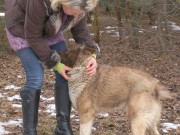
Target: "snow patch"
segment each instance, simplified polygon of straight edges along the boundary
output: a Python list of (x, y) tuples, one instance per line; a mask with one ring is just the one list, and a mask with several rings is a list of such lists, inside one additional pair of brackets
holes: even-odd
[(144, 33), (144, 31), (140, 30), (139, 29), (139, 33)]
[(21, 126), (22, 120), (23, 119), (19, 119), (17, 120), (10, 120), (10, 121), (5, 123), (5, 125), (10, 125)]
[(167, 128), (170, 129), (178, 129), (176, 128), (180, 127), (180, 124), (167, 123), (162, 123), (162, 126)]
[(111, 36), (115, 37), (119, 37), (119, 32), (116, 32)]
[(18, 108), (22, 108), (22, 105), (18, 104), (12, 104), (12, 107)]
[(157, 29), (157, 26), (152, 26), (152, 28)]
[(172, 27), (172, 30), (176, 30), (179, 31), (180, 30), (180, 26), (177, 26), (175, 22), (170, 22), (170, 26)]
[(167, 123), (163, 123), (161, 124), (164, 128), (161, 130), (165, 133), (168, 133), (168, 130), (174, 129), (178, 129), (179, 126), (180, 128), (180, 124)]
[(20, 79), (23, 77), (20, 75), (18, 75), (17, 78)]
[[(169, 23), (172, 28), (172, 30), (180, 31), (180, 26), (177, 26), (175, 22), (169, 22)], [(157, 26), (152, 26), (152, 28), (157, 29)], [(164, 28), (163, 30), (165, 30)]]
[(3, 126), (2, 127), (0, 122), (0, 124), (0, 135), (8, 134), (10, 132), (6, 131), (5, 130)]
[(14, 85), (9, 85), (7, 86), (3, 89), (8, 90), (14, 89), (15, 90), (21, 89), (21, 87), (18, 87)]
[(106, 31), (100, 31), (100, 34), (104, 33)]
[(54, 97), (48, 98), (42, 97), (41, 95), (41, 99), (44, 101), (54, 101), (56, 99)]
[(96, 131), (96, 128), (94, 127), (91, 128), (93, 129), (91, 130)]
[(93, 25), (91, 24), (87, 24), (88, 27), (91, 27)]
[(109, 117), (109, 114), (104, 112), (102, 113), (98, 113), (99, 116), (107, 118), (105, 117)]
[(20, 119), (16, 120), (11, 120), (7, 122), (2, 123), (1, 121), (0, 124), (0, 135), (8, 134), (11, 132), (6, 131), (3, 126), (13, 125), (16, 126), (21, 126), (22, 120), (23, 119)]
[(73, 118), (77, 115), (72, 114), (70, 117), (71, 118)]
[(51, 104), (46, 107), (51, 110), (55, 110), (55, 104)]
[(5, 16), (5, 13), (0, 13), (0, 16)]
[(16, 99), (19, 100), (21, 99), (19, 95), (16, 95), (14, 96), (6, 98), (10, 101), (12, 101)]
[(47, 113), (48, 113), (52, 116), (55, 116), (56, 115), (55, 110), (55, 104), (50, 104), (47, 106), (47, 110), (43, 111)]
[(119, 27), (106, 26), (108, 27), (105, 27), (105, 29), (115, 29)]
[(4, 97), (0, 92), (0, 98)]

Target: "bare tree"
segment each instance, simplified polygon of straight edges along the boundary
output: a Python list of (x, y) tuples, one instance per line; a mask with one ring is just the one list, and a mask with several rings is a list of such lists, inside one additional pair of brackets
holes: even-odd
[(167, 47), (169, 43), (169, 36), (168, 38), (169, 32), (169, 28), (168, 24), (169, 26), (167, 15), (167, 0), (159, 0), (155, 1), (157, 2), (157, 27), (158, 35), (158, 39), (160, 46), (162, 52), (167, 51)]
[(125, 0), (125, 16), (126, 20), (130, 19), (131, 16), (130, 3), (131, 0)]
[(124, 39), (123, 38), (123, 33), (122, 26), (122, 22), (121, 17), (122, 19), (120, 9), (120, 0), (115, 0), (115, 2), (114, 3), (116, 12), (118, 25), (119, 39), (120, 40)]
[[(130, 38), (130, 45), (132, 49), (139, 49), (139, 31), (140, 21), (141, 7), (139, 7), (139, 3), (140, 3), (139, 1), (127, 0), (129, 1), (131, 6), (130, 5), (131, 9), (130, 9), (131, 11), (131, 15), (129, 21), (130, 19), (130, 24), (129, 22), (131, 29), (132, 27), (132, 36)], [(128, 5), (128, 2), (127, 3)]]
[(100, 31), (99, 26), (98, 13), (98, 8), (95, 8), (94, 13), (94, 19), (93, 24), (95, 33), (94, 38), (94, 39), (96, 42), (97, 43), (101, 42), (100, 41)]

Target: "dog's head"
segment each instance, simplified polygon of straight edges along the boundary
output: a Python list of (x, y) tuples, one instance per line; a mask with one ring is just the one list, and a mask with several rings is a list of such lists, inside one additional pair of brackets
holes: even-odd
[(93, 56), (91, 55), (93, 54), (97, 51), (93, 48), (90, 48), (84, 45), (80, 44), (70, 44), (72, 45), (68, 45), (67, 49), (64, 51), (59, 53), (59, 55), (60, 55), (62, 59), (61, 62), (65, 64), (65, 65), (74, 68), (72, 67), (82, 66), (82, 67), (86, 66), (87, 62), (88, 58), (89, 60), (89, 57)]

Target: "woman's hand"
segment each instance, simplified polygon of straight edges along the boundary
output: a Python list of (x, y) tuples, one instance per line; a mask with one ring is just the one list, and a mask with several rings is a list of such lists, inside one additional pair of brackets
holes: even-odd
[(67, 71), (71, 71), (73, 69), (67, 66), (64, 66), (64, 67), (60, 73), (66, 80), (69, 80), (71, 78), (67, 75)]
[(67, 71), (71, 71), (73, 69), (67, 66), (62, 63), (59, 62), (54, 66), (54, 70), (58, 71), (66, 80), (69, 80), (71, 78), (67, 75)]
[(89, 76), (92, 76), (96, 74), (97, 63), (95, 58), (93, 57), (91, 57), (88, 62), (87, 66), (86, 67), (86, 71)]

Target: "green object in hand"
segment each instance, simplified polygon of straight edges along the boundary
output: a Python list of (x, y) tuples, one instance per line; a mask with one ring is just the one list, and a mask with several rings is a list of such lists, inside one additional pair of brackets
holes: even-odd
[(93, 56), (92, 57), (96, 59), (96, 54), (95, 53), (91, 55)]
[(59, 62), (54, 66), (54, 70), (58, 71), (60, 74), (62, 72), (65, 66), (63, 63)]

